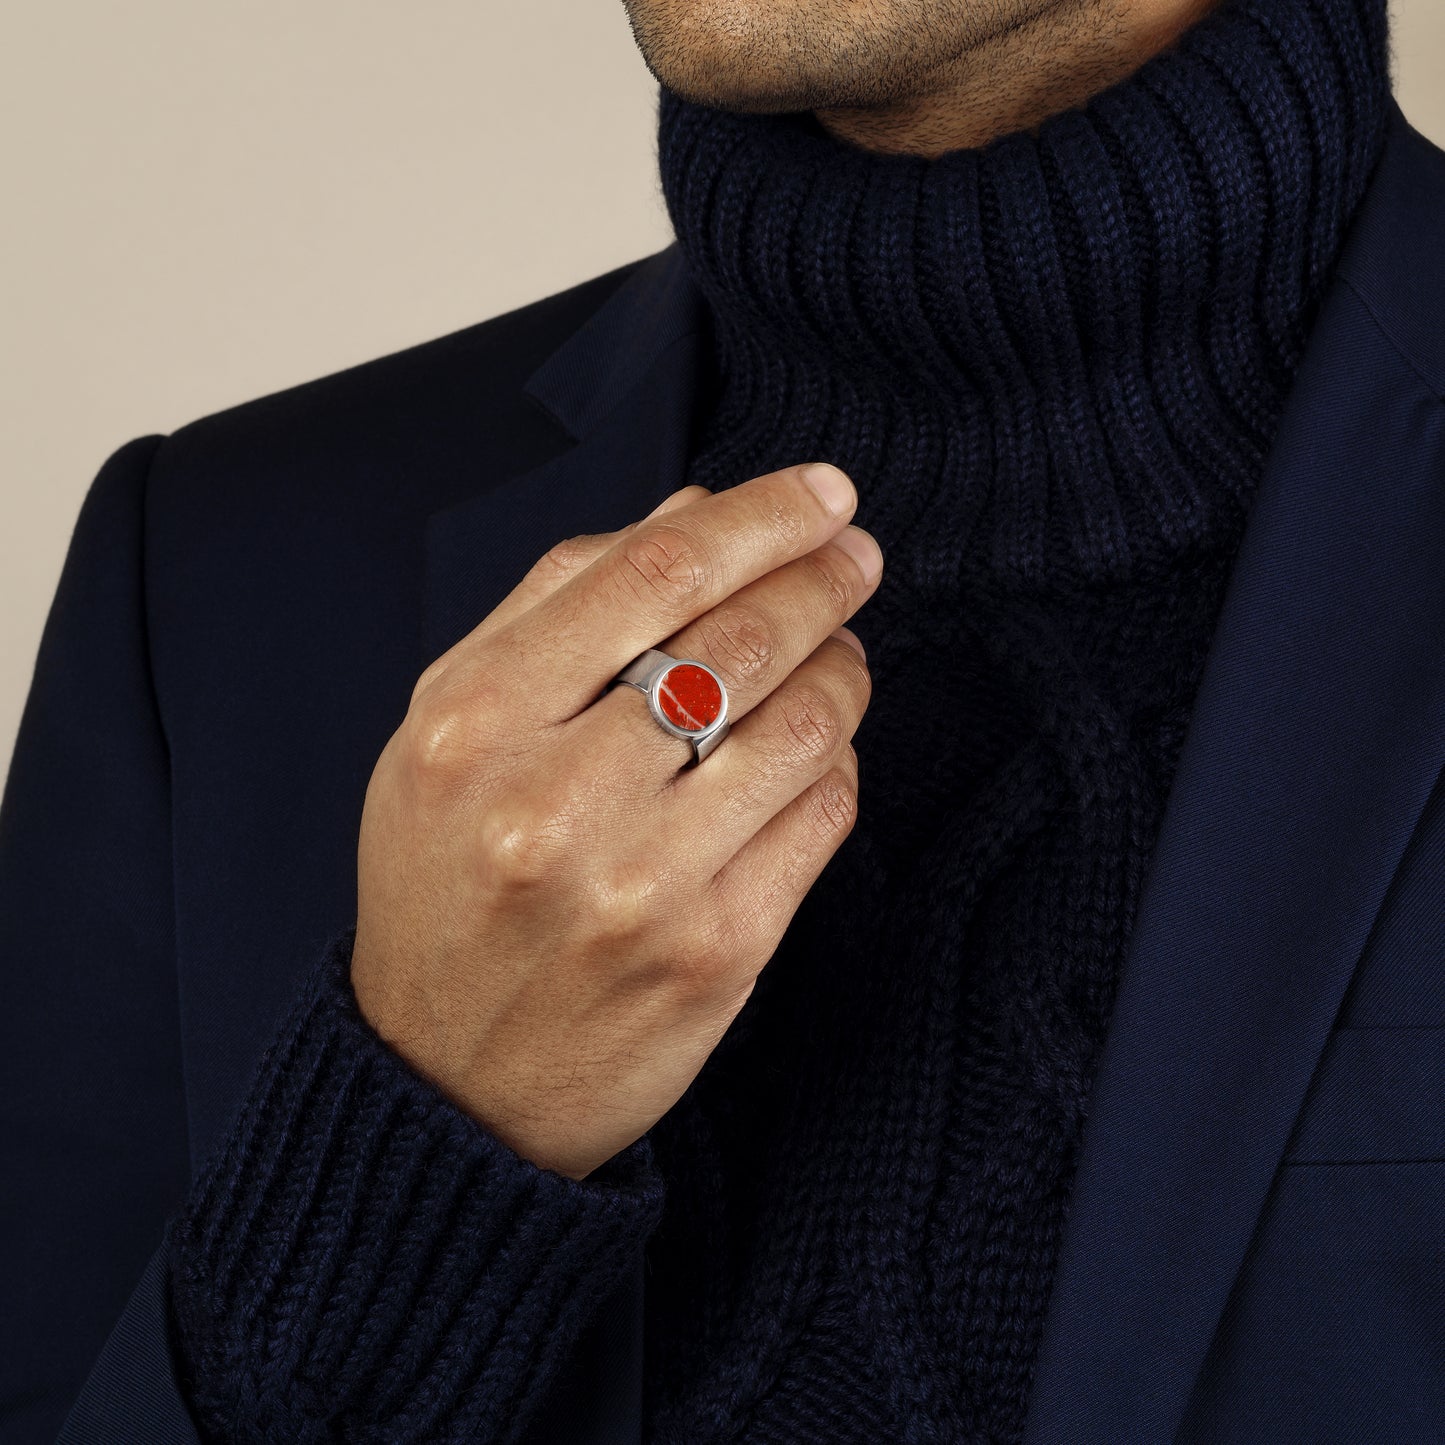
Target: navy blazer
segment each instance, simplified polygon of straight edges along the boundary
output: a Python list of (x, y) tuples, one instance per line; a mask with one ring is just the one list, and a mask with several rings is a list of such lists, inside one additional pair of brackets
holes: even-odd
[[(366, 780), (424, 665), (487, 613), (552, 541), (632, 521), (682, 482), (707, 338), (704, 309), (674, 247), (561, 295), (464, 331), (118, 449), (98, 475), (82, 512), (46, 632), (0, 819), (0, 1430), (5, 1441), (80, 1441), (193, 1442), (197, 1439), (173, 1367), (160, 1232), (205, 1156), (223, 1137), (273, 1025), (324, 942), (354, 919), (354, 847)], [(1394, 114), (1388, 144), (1320, 316), (1244, 536), (1162, 826), (1099, 1074), (1028, 1416), (1027, 1444), (1445, 1440), (1445, 399), (1445, 158)], [(640, 1274), (598, 1314), (529, 1435), (530, 1440), (638, 1441), (643, 1317)]]

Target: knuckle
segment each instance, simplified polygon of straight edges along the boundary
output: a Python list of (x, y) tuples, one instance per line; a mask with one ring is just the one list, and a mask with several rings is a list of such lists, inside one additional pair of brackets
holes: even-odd
[(809, 761), (824, 760), (833, 753), (841, 740), (842, 728), (836, 711), (830, 699), (817, 689), (799, 686), (792, 689), (780, 699), (780, 709), (790, 751)]
[(815, 591), (825, 604), (830, 614), (841, 620), (851, 613), (857, 589), (831, 549), (821, 549), (809, 554), (806, 560), (811, 570)]
[(583, 883), (584, 902), (591, 931), (594, 936), (612, 940), (636, 938), (650, 924), (657, 887), (656, 879), (642, 869), (602, 868), (591, 873)]
[(447, 669), (429, 678), (424, 672), (401, 730), (407, 742), (406, 752), (414, 775), (422, 782), (433, 781), (445, 785), (455, 783), (462, 774), (470, 774), (499, 740), (499, 723), (506, 715), (506, 700), (497, 685)]
[(409, 706), (409, 710), (416, 710), (420, 708), (424, 698), (438, 686), (448, 669), (444, 657), (434, 661), (425, 668), (419, 676), (412, 690)]
[(572, 575), (590, 562), (598, 547), (598, 538), (590, 533), (563, 539), (554, 544), (538, 561), (535, 568), (545, 579), (562, 580)]
[(817, 835), (825, 841), (842, 838), (850, 832), (857, 818), (858, 806), (856, 782), (841, 770), (835, 769), (818, 782), (812, 791), (811, 821)]
[(856, 703), (860, 715), (870, 702), (873, 686), (873, 679), (869, 664), (852, 646), (840, 638), (831, 638), (833, 657), (837, 667), (842, 671), (850, 699)]
[(653, 604), (661, 601), (668, 609), (684, 602), (703, 589), (709, 577), (708, 561), (698, 541), (679, 526), (662, 523), (641, 530), (625, 539), (619, 549), (619, 568), (623, 583), (633, 595)]
[(541, 813), (518, 808), (508, 810), (494, 809), (485, 814), (477, 826), (477, 849), (482, 865), (491, 881), (516, 886), (536, 883), (549, 873), (556, 847), (555, 826)]
[(450, 781), (466, 768), (471, 756), (471, 720), (460, 710), (451, 706), (422, 706), (414, 712), (409, 721), (409, 759), (413, 773), (422, 780)]
[(738, 608), (729, 608), (725, 614), (714, 611), (698, 621), (700, 639), (708, 655), (728, 683), (736, 684), (764, 674), (769, 670), (776, 652), (775, 643), (768, 629), (756, 614)]
[(737, 927), (719, 912), (705, 918), (692, 921), (672, 940), (669, 954), (670, 968), (676, 982), (697, 994), (711, 994), (728, 975), (731, 961), (738, 955)]

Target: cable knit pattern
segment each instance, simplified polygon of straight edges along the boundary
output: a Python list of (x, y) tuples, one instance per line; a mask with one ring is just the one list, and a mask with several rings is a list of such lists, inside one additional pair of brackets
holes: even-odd
[(358, 1014), (349, 983), (350, 934), (327, 951), (263, 1062), (227, 1146), (201, 1179), (169, 1234), (173, 1295), (192, 1407), (216, 1441), (297, 1445), (316, 1442), (510, 1441), (530, 1415), (583, 1324), (636, 1261), (661, 1212), (663, 1189), (646, 1136), (580, 1182), (530, 1164), (450, 1104), (385, 1046)]
[(860, 486), (859, 522), (880, 537), (884, 582), (856, 621), (874, 670), (874, 700), (857, 738), (863, 790), (858, 828), (808, 898), (733, 1028), (683, 1100), (651, 1133), (670, 1196), (649, 1252), (648, 1438), (669, 1443), (1019, 1440), (1094, 1076), (1148, 863), (1227, 579), (1315, 313), (1382, 142), (1388, 94), (1384, 0), (1226, 0), (1168, 51), (1086, 107), (984, 148), (929, 159), (868, 153), (830, 138), (810, 117), (731, 115), (662, 94), (660, 155), (665, 202), (712, 317), (715, 370), (688, 479), (719, 488), (802, 459), (836, 460)]

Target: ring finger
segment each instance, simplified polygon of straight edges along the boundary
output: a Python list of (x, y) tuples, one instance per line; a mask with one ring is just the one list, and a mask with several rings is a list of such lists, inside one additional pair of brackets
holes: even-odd
[(702, 767), (681, 771), (662, 795), (662, 832), (673, 837), (698, 870), (715, 876), (771, 820), (845, 759), (871, 694), (871, 674), (859, 651), (841, 638), (829, 638), (733, 730), (718, 751)]
[[(699, 660), (719, 676), (727, 690), (727, 717), (733, 726), (764, 699), (871, 597), (881, 574), (882, 560), (876, 541), (859, 527), (847, 526), (825, 545), (751, 582), (659, 645), (669, 656)], [(586, 718), (590, 729), (601, 718), (634, 769), (637, 747), (656, 760), (656, 777), (662, 782), (688, 761), (690, 745), (651, 722), (639, 742), (639, 718), (647, 709), (633, 688), (618, 687), (573, 722)], [(718, 753), (732, 744), (731, 734)]]

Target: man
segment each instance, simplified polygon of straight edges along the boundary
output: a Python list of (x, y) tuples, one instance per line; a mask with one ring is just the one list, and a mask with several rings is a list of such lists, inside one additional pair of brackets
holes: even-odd
[(658, 255), (481, 326), (119, 449), (87, 499), (43, 646), (0, 828), (0, 949), (5, 965), (5, 1439), (293, 1441), (1401, 1441), (1445, 1434), (1445, 646), (1445, 164), (1390, 101), (1384, 0), (887, 0), (865, 8), (826, 0), (631, 0), (632, 27), (661, 84), (660, 171), (678, 242)]

